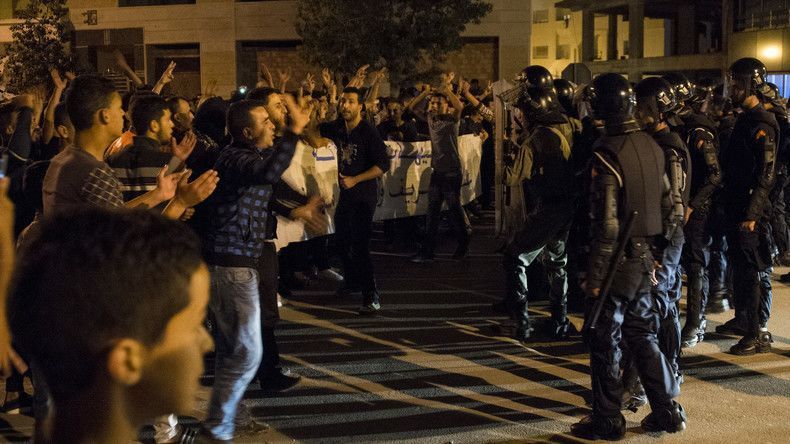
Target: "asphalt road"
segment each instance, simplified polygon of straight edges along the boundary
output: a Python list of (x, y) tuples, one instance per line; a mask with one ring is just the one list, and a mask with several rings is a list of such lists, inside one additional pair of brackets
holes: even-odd
[[(431, 264), (414, 265), (406, 260), (407, 251), (384, 252), (379, 244), (375, 260), (384, 309), (376, 319), (357, 316), (359, 297), (338, 298), (327, 283), (316, 283), (295, 294), (282, 312), (283, 321), (278, 334), (284, 363), (305, 378), (296, 388), (278, 395), (268, 395), (253, 384), (245, 396), (255, 416), (274, 427), (260, 442), (313, 442), (330, 443), (375, 442), (464, 443), (511, 442), (583, 442), (569, 435), (569, 426), (590, 412), (584, 401), (590, 396), (589, 360), (577, 335), (564, 342), (542, 339), (524, 345), (508, 338), (509, 321), (489, 310), (490, 304), (501, 297), (503, 289), (501, 266), (489, 225), (477, 228), (469, 259), (459, 263), (441, 259)], [(775, 281), (773, 315), (769, 325), (775, 340), (773, 352), (742, 358), (725, 353), (738, 338), (711, 334), (694, 349), (685, 351), (682, 363), (686, 381), (678, 401), (685, 407), (689, 419), (687, 431), (672, 435), (645, 435), (638, 426), (648, 409), (625, 414), (628, 424), (627, 442), (733, 442), (782, 443), (790, 441), (790, 325), (790, 288)], [(29, 434), (31, 420), (17, 415), (5, 415), (5, 438)], [(200, 394), (194, 417), (203, 417), (209, 393), (207, 387)], [(709, 331), (732, 316), (732, 311), (708, 317)], [(536, 320), (548, 314), (545, 300), (531, 304)], [(447, 258), (454, 245), (444, 241), (442, 253)], [(571, 319), (578, 329), (583, 320), (577, 315)], [(776, 274), (790, 270), (776, 269)]]

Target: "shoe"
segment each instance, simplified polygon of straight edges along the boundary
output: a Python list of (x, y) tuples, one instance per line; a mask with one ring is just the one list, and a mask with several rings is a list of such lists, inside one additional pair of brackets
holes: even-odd
[(692, 348), (698, 344), (698, 343), (703, 341), (705, 333), (706, 327), (706, 320), (703, 319), (699, 327), (686, 330), (685, 325), (683, 330), (681, 333), (681, 348)]
[(770, 332), (766, 331), (760, 331), (757, 337), (751, 335), (745, 336), (737, 343), (730, 348), (730, 353), (737, 355), (744, 356), (753, 355), (759, 353), (769, 353), (771, 350), (772, 337)]
[(551, 319), (547, 326), (547, 332), (549, 336), (555, 339), (567, 339), (569, 335), (570, 325), (570, 321), (566, 318), (561, 322)]
[(309, 276), (303, 272), (294, 272), (293, 277), (289, 284), (296, 284), (294, 285), (288, 285), (293, 289), (303, 289), (309, 286), (311, 280)]
[(684, 376), (682, 373), (678, 372), (676, 374), (676, 380), (678, 384), (678, 385), (682, 385), (684, 382)]
[(491, 310), (498, 314), (509, 315), (510, 313), (505, 301), (504, 300), (502, 301), (496, 302), (491, 304)]
[(262, 390), (270, 392), (281, 392), (286, 391), (298, 384), (301, 379), (300, 375), (293, 374), (289, 369), (279, 368), (276, 371), (270, 374), (259, 376), (258, 379)]
[(629, 410), (635, 413), (637, 412), (639, 408), (647, 404), (648, 400), (646, 395), (644, 392), (633, 394), (626, 390), (624, 393), (623, 402), (622, 400), (621, 410)]
[(682, 431), (686, 429), (686, 425), (687, 419), (684, 411), (681, 405), (674, 401), (672, 410), (663, 410), (653, 411), (644, 418), (641, 423), (642, 429), (647, 432), (663, 432), (674, 433)]
[(340, 274), (331, 268), (318, 271), (318, 279), (331, 282), (340, 283), (344, 282), (344, 277)]
[(424, 255), (420, 253), (418, 253), (410, 258), (410, 262), (415, 263), (430, 263), (434, 262), (434, 258), (431, 254), (431, 256)]
[(623, 416), (608, 418), (602, 417), (598, 417), (593, 414), (585, 417), (579, 422), (571, 426), (571, 433), (575, 436), (589, 440), (596, 440), (600, 439), (604, 440), (613, 441), (621, 440), (625, 436), (626, 430), (626, 424)]
[(282, 308), (285, 304), (286, 302), (284, 298), (278, 293), (277, 294), (277, 304), (278, 308)]
[(786, 273), (782, 275), (781, 275), (779, 279), (780, 282), (783, 283), (790, 283), (790, 273)]
[(530, 338), (534, 330), (527, 322), (526, 326), (521, 326), (516, 328), (516, 332), (513, 338), (521, 342), (527, 342)]
[(158, 444), (194, 444), (202, 441), (198, 441), (199, 430), (187, 427), (183, 427), (180, 423), (176, 427), (176, 435), (171, 439), (167, 441), (154, 441)]
[(365, 316), (371, 316), (377, 314), (381, 307), (380, 302), (379, 293), (374, 291), (372, 294), (368, 294), (364, 295), (363, 304), (359, 311), (359, 314)]
[(735, 318), (733, 318), (723, 324), (716, 327), (715, 329), (716, 333), (731, 335), (743, 336), (747, 335), (746, 329), (741, 326), (739, 321)]
[(234, 439), (246, 438), (259, 437), (264, 434), (271, 430), (271, 426), (265, 423), (254, 421), (256, 420), (250, 420), (249, 422), (241, 426), (236, 426), (234, 435)]
[(706, 312), (709, 313), (716, 314), (723, 313), (731, 309), (729, 301), (725, 295), (721, 297), (717, 297), (709, 300), (706, 306)]

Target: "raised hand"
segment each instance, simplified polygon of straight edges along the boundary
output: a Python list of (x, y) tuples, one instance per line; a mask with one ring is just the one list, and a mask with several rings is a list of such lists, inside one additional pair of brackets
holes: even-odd
[(129, 68), (128, 62), (127, 61), (125, 57), (121, 52), (121, 51), (117, 49), (113, 51), (113, 56), (115, 60), (116, 65), (120, 68), (123, 69)]
[(172, 154), (177, 157), (183, 162), (185, 162), (194, 149), (196, 145), (197, 139), (195, 135), (192, 131), (188, 131), (185, 135), (181, 142), (177, 144), (175, 138), (171, 137), (170, 146)]
[(216, 79), (212, 79), (207, 82), (204, 94), (204, 98), (216, 97), (217, 81)]
[(265, 63), (261, 63), (260, 66), (260, 72), (259, 77), (264, 81), (268, 83), (268, 86), (274, 88), (275, 86), (274, 80), (272, 75), (270, 71)]
[(303, 83), (304, 91), (311, 95), (314, 90), (316, 85), (316, 84), (314, 76), (310, 73), (308, 73)]
[(306, 109), (302, 110), (290, 94), (284, 94), (282, 97), (290, 119), (290, 123), (289, 127), (290, 131), (297, 135), (301, 134), (304, 128), (309, 122), (313, 104), (311, 103)]
[(65, 90), (68, 82), (62, 78), (59, 72), (55, 67), (50, 70), (50, 75), (52, 79), (54, 85), (56, 89), (61, 91)]
[(330, 70), (327, 68), (323, 68), (322, 71), (322, 79), (324, 86), (328, 89), (334, 84)]
[(215, 190), (219, 181), (219, 177), (217, 172), (213, 170), (208, 170), (192, 182), (187, 182), (191, 174), (191, 170), (186, 170), (179, 175), (173, 175), (179, 177), (177, 184), (176, 198), (184, 207), (188, 208), (193, 207), (208, 198)]
[(174, 79), (174, 70), (177, 64), (173, 61), (171, 61), (166, 69), (160, 78), (160, 82), (164, 85), (170, 82)]
[(280, 82), (280, 87), (282, 92), (286, 91), (287, 88), (287, 84), (291, 77), (291, 69), (290, 67), (285, 71), (279, 71), (278, 69), (278, 75)]
[(181, 178), (182, 174), (168, 174), (169, 166), (165, 165), (157, 176), (157, 181), (156, 190), (158, 199), (163, 202), (172, 199), (176, 193), (178, 183)]

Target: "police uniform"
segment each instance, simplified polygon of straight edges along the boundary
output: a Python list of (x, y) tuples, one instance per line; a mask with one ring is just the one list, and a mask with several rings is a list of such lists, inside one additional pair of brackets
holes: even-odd
[(678, 384), (671, 366), (659, 348), (657, 336), (659, 317), (655, 299), (651, 293), (651, 274), (653, 270), (655, 239), (660, 238), (663, 230), (660, 202), (665, 189), (664, 175), (665, 161), (662, 150), (650, 136), (641, 130), (631, 116), (635, 102), (632, 89), (621, 75), (611, 73), (598, 76), (590, 86), (590, 101), (596, 117), (606, 120), (605, 134), (594, 147), (591, 209), (593, 234), (587, 283), (588, 291), (601, 288), (627, 215), (637, 212), (630, 238), (625, 240), (624, 259), (619, 263), (611, 287), (602, 302), (603, 308), (596, 329), (585, 328), (585, 339), (590, 349), (591, 372), (593, 395), (593, 413), (571, 428), (575, 435), (590, 439), (621, 439), (625, 433), (625, 422), (621, 412), (622, 384), (620, 378), (621, 338), (628, 346), (651, 404), (652, 411), (641, 424), (646, 431), (678, 431), (685, 428), (685, 417), (679, 405), (672, 400), (678, 393)]
[(713, 242), (712, 231), (709, 223), (712, 215), (714, 195), (721, 185), (723, 179), (719, 162), (716, 132), (716, 124), (705, 114), (692, 111), (682, 117), (684, 124), (685, 133), (680, 135), (686, 140), (691, 160), (690, 200), (688, 206), (691, 213), (685, 227), (686, 242), (683, 253), (685, 270), (687, 274), (687, 309), (686, 320), (681, 336), (683, 347), (691, 347), (704, 338), (706, 324), (705, 313), (710, 288), (708, 270), (710, 262), (710, 247)]

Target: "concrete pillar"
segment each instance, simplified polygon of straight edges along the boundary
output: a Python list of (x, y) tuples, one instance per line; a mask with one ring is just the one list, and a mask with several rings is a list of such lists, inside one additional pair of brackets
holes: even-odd
[(594, 52), (595, 45), (594, 12), (585, 8), (582, 12), (582, 62), (594, 61), (596, 55)]
[(639, 59), (643, 58), (644, 50), (644, 24), (645, 0), (629, 0), (628, 9), (629, 7), (629, 59)]
[(607, 49), (607, 60), (617, 60), (618, 56), (617, 50), (618, 38), (617, 32), (618, 18), (618, 14), (609, 14), (608, 19)]
[(695, 7), (693, 3), (685, 3), (681, 2), (677, 7), (677, 55), (688, 55), (697, 53), (697, 37), (695, 21)]

